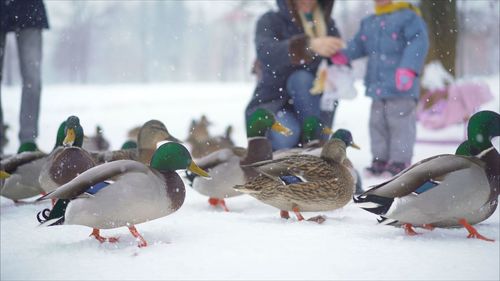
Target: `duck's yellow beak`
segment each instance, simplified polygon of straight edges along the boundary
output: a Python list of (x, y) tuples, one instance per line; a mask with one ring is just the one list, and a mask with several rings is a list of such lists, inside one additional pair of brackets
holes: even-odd
[(325, 127), (322, 131), (322, 134), (325, 135), (329, 135), (333, 134), (334, 131), (330, 128), (329, 127)]
[(275, 122), (272, 126), (271, 128), (272, 130), (280, 133), (286, 136), (291, 136), (293, 133), (290, 129), (284, 126), (280, 123), (279, 122)]
[(349, 145), (349, 146), (359, 150), (361, 149), (360, 146), (359, 146), (353, 142)]
[(191, 162), (190, 167), (189, 165), (188, 170), (198, 175), (208, 178), (210, 178), (210, 175), (205, 171), (198, 166), (193, 162)]
[(1, 170), (0, 171), (0, 179), (5, 179), (11, 176), (10, 175), (10, 174), (5, 171)]
[(63, 145), (66, 146), (72, 146), (75, 141), (76, 137), (75, 129), (71, 128), (67, 130), (65, 138), (63, 141)]

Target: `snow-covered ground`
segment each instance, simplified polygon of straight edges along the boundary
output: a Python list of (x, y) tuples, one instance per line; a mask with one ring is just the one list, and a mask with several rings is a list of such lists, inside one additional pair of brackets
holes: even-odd
[[(251, 197), (243, 196), (226, 200), (231, 212), (227, 213), (209, 206), (206, 198), (187, 187), (186, 201), (179, 211), (169, 216), (139, 225), (137, 228), (151, 245), (140, 249), (126, 228), (102, 231), (104, 236), (121, 236), (118, 244), (101, 244), (89, 237), (90, 229), (83, 226), (37, 227), (36, 213), (49, 206), (49, 202), (17, 206), (5, 198), (0, 199), (0, 220), (1, 232), (0, 267), (2, 280), (23, 279), (232, 279), (353, 279), (384, 280), (388, 279), (449, 280), (499, 280), (500, 243), (499, 212), (477, 226), (480, 233), (497, 241), (493, 243), (467, 239), (465, 229), (416, 230), (424, 234), (408, 238), (400, 228), (377, 225), (375, 216), (350, 204), (340, 210), (323, 213), (328, 219), (323, 225), (307, 222), (299, 222), (294, 218), (287, 221), (280, 219), (278, 210), (263, 204)], [(101, 125), (114, 150), (126, 140), (127, 130), (153, 118), (163, 121), (174, 137), (186, 139), (190, 120), (205, 114), (214, 123), (210, 133), (220, 134), (229, 123), (234, 126), (233, 137), (238, 145), (246, 145), (243, 111), (253, 89), (253, 84), (171, 84), (167, 85), (71, 86), (45, 86), (43, 92), (38, 145), (47, 152), (54, 146), (56, 128), (68, 115), (78, 115), (86, 132), (93, 133), (96, 124)], [(360, 94), (355, 100), (341, 102), (335, 122), (335, 128), (349, 128), (353, 134), (355, 142), (363, 148), (359, 151), (348, 150), (348, 155), (359, 170), (371, 162), (368, 128), (369, 99)], [(10, 141), (5, 152), (12, 153), (17, 149), (18, 116), (20, 101), (20, 89), (3, 87), (2, 91), (4, 118), (11, 127), (8, 133)], [(418, 128), (418, 139), (463, 139), (464, 125), (457, 125), (438, 132)], [(436, 154), (454, 152), (456, 146), (422, 144), (418, 143), (415, 150), (414, 162)], [(496, 99), (483, 107), (499, 112), (499, 77), (487, 78)], [(365, 188), (381, 180), (364, 178), (363, 183)]]

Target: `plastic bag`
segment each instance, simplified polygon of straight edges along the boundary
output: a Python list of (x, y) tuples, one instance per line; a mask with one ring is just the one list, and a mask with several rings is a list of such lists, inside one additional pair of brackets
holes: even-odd
[(334, 64), (327, 67), (327, 77), (324, 90), (324, 95), (330, 95), (338, 99), (353, 99), (357, 96), (357, 92), (354, 86), (354, 78), (352, 70), (349, 66), (345, 65), (336, 65)]

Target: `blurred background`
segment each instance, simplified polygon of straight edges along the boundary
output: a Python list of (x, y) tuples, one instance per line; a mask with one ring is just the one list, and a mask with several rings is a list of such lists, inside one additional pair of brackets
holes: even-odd
[[(255, 54), (253, 41), (256, 19), (269, 9), (276, 9), (275, 0), (240, 1), (123, 1), (101, 0), (86, 1), (76, 0), (55, 1), (45, 0), (51, 29), (44, 31), (43, 84), (98, 84), (188, 82), (254, 82), (251, 69)], [(493, 75), (499, 72), (499, 0), (483, 0), (431, 1), (427, 2), (444, 2), (455, 14), (450, 32), (455, 38), (455, 71), (456, 77)], [(349, 40), (358, 28), (361, 17), (373, 12), (373, 1), (346, 1), (336, 0), (334, 8), (334, 18), (344, 38)], [(9, 32), (7, 40), (3, 85), (20, 85), (19, 69), (14, 34)], [(356, 61), (354, 70), (360, 78), (364, 72), (364, 61)], [(421, 6), (425, 15), (425, 8), (418, 0), (410, 2)], [(434, 32), (437, 38), (447, 41), (442, 34)]]

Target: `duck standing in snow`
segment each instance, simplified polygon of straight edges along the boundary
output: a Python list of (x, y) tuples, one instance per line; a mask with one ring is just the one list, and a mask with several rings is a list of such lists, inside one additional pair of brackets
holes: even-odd
[(263, 109), (258, 109), (250, 116), (247, 126), (247, 130), (248, 144), (246, 149), (239, 147), (225, 148), (214, 152), (197, 160), (201, 168), (208, 170), (212, 179), (210, 180), (188, 174), (188, 178), (191, 182), (192, 188), (201, 194), (209, 197), (209, 203), (214, 206), (220, 205), (225, 211), (229, 211), (223, 199), (241, 195), (243, 194), (233, 189), (233, 186), (243, 184), (250, 179), (257, 175), (253, 169), (248, 167), (243, 168), (239, 165), (247, 165), (258, 161), (267, 160), (272, 158), (272, 150), (270, 141), (266, 137), (268, 131), (273, 130), (282, 134), (287, 135), (291, 134), (290, 130), (275, 120), (274, 114), (267, 110)]
[(43, 166), (46, 161), (47, 154), (40, 151), (34, 143), (28, 142), (30, 143), (23, 143), (19, 148), (17, 154), (1, 160), (1, 165), (0, 169), (3, 173), (5, 179), (0, 179), (1, 186), (0, 189), (0, 195), (12, 200), (16, 203), (20, 203), (20, 200), (32, 197), (37, 195), (44, 194), (44, 191), (41, 187), (38, 181), (38, 177)]
[(100, 235), (100, 229), (108, 229), (127, 226), (133, 236), (139, 240), (139, 247), (147, 246), (147, 242), (138, 232), (134, 225), (166, 216), (176, 211), (182, 206), (185, 196), (185, 189), (183, 181), (175, 171), (179, 169), (187, 169), (201, 176), (208, 177), (207, 173), (198, 167), (193, 161), (187, 149), (183, 146), (173, 141), (160, 146), (153, 155), (149, 166), (133, 160), (119, 160), (102, 164), (86, 171), (66, 184), (61, 186), (56, 190), (39, 199), (60, 199), (50, 213), (42, 212), (45, 218), (42, 224), (47, 226), (62, 225), (83, 225), (93, 228), (92, 236), (102, 243), (106, 241), (117, 242), (119, 238), (105, 238)]
[(192, 120), (189, 132), (189, 136), (186, 141), (189, 143), (192, 156), (196, 159), (203, 157), (211, 153), (219, 150), (225, 148), (230, 148), (234, 146), (234, 143), (231, 138), (232, 126), (228, 126), (225, 131), (224, 135), (212, 137), (208, 131), (208, 127), (211, 123), (204, 114), (198, 122)]
[(353, 199), (360, 207), (370, 212), (380, 215), (379, 223), (397, 226), (403, 226), (408, 235), (418, 234), (411, 228), (415, 226), (428, 228), (441, 227), (446, 228), (463, 227), (467, 229), (469, 233), (468, 238), (476, 238), (489, 241), (494, 241), (479, 234), (473, 225), (485, 220), (495, 212), (498, 202), (498, 193), (500, 174), (500, 156), (491, 143), (492, 138), (500, 135), (500, 114), (490, 111), (482, 111), (473, 115), (469, 121), (467, 130), (468, 140), (457, 149), (457, 155), (444, 154), (425, 159), (404, 170), (388, 181), (375, 186)]
[(139, 130), (137, 138), (137, 145), (130, 144), (119, 150), (102, 152), (100, 153), (93, 153), (93, 156), (99, 164), (101, 163), (119, 160), (133, 160), (138, 161), (144, 164), (149, 164), (152, 156), (157, 148), (157, 144), (162, 141), (170, 141), (179, 142), (179, 140), (171, 135), (168, 131), (166, 127), (161, 121), (152, 119), (146, 122), (143, 125)]
[[(295, 148), (278, 150), (273, 153), (273, 159), (279, 159), (288, 156), (298, 154), (303, 154), (312, 155), (320, 157), (322, 149), (323, 144), (319, 141), (317, 141), (317, 136), (314, 141), (306, 143), (305, 147), (301, 148)], [(341, 140), (345, 143), (346, 147), (352, 147), (356, 149), (361, 149), (358, 145), (354, 143), (352, 135), (350, 131), (345, 129), (337, 129), (330, 138), (332, 139), (336, 138)], [(355, 193), (358, 194), (362, 193), (362, 181), (359, 173), (354, 167), (352, 163), (349, 158), (345, 158), (343, 163), (350, 171), (354, 179), (355, 185)], [(307, 132), (306, 128), (302, 130)]]
[(97, 125), (95, 130), (95, 134), (92, 136), (86, 137), (88, 136), (84, 136), (82, 147), (85, 150), (90, 152), (105, 151), (109, 150), (110, 145), (109, 142), (104, 136), (101, 126)]
[[(260, 175), (254, 179), (242, 185), (234, 186), (237, 191), (247, 193), (262, 202), (275, 207), (281, 210), (281, 218), (289, 219), (289, 211), (293, 211), (299, 221), (304, 220), (300, 212), (330, 211), (343, 207), (350, 201), (354, 190), (354, 180), (348, 168), (344, 163), (346, 156), (346, 144), (342, 140), (334, 138), (328, 141), (322, 148), (320, 157), (304, 154), (293, 155), (274, 160), (258, 162), (249, 166), (257, 170)], [(322, 224), (325, 219), (322, 215), (308, 219)]]
[(39, 174), (39, 183), (45, 193), (50, 192), (69, 181), (90, 168), (95, 166), (96, 164), (90, 153), (85, 150), (81, 147), (83, 143), (84, 133), (83, 129), (77, 116), (69, 116), (64, 124), (64, 139), (61, 146), (56, 147), (49, 155)]

